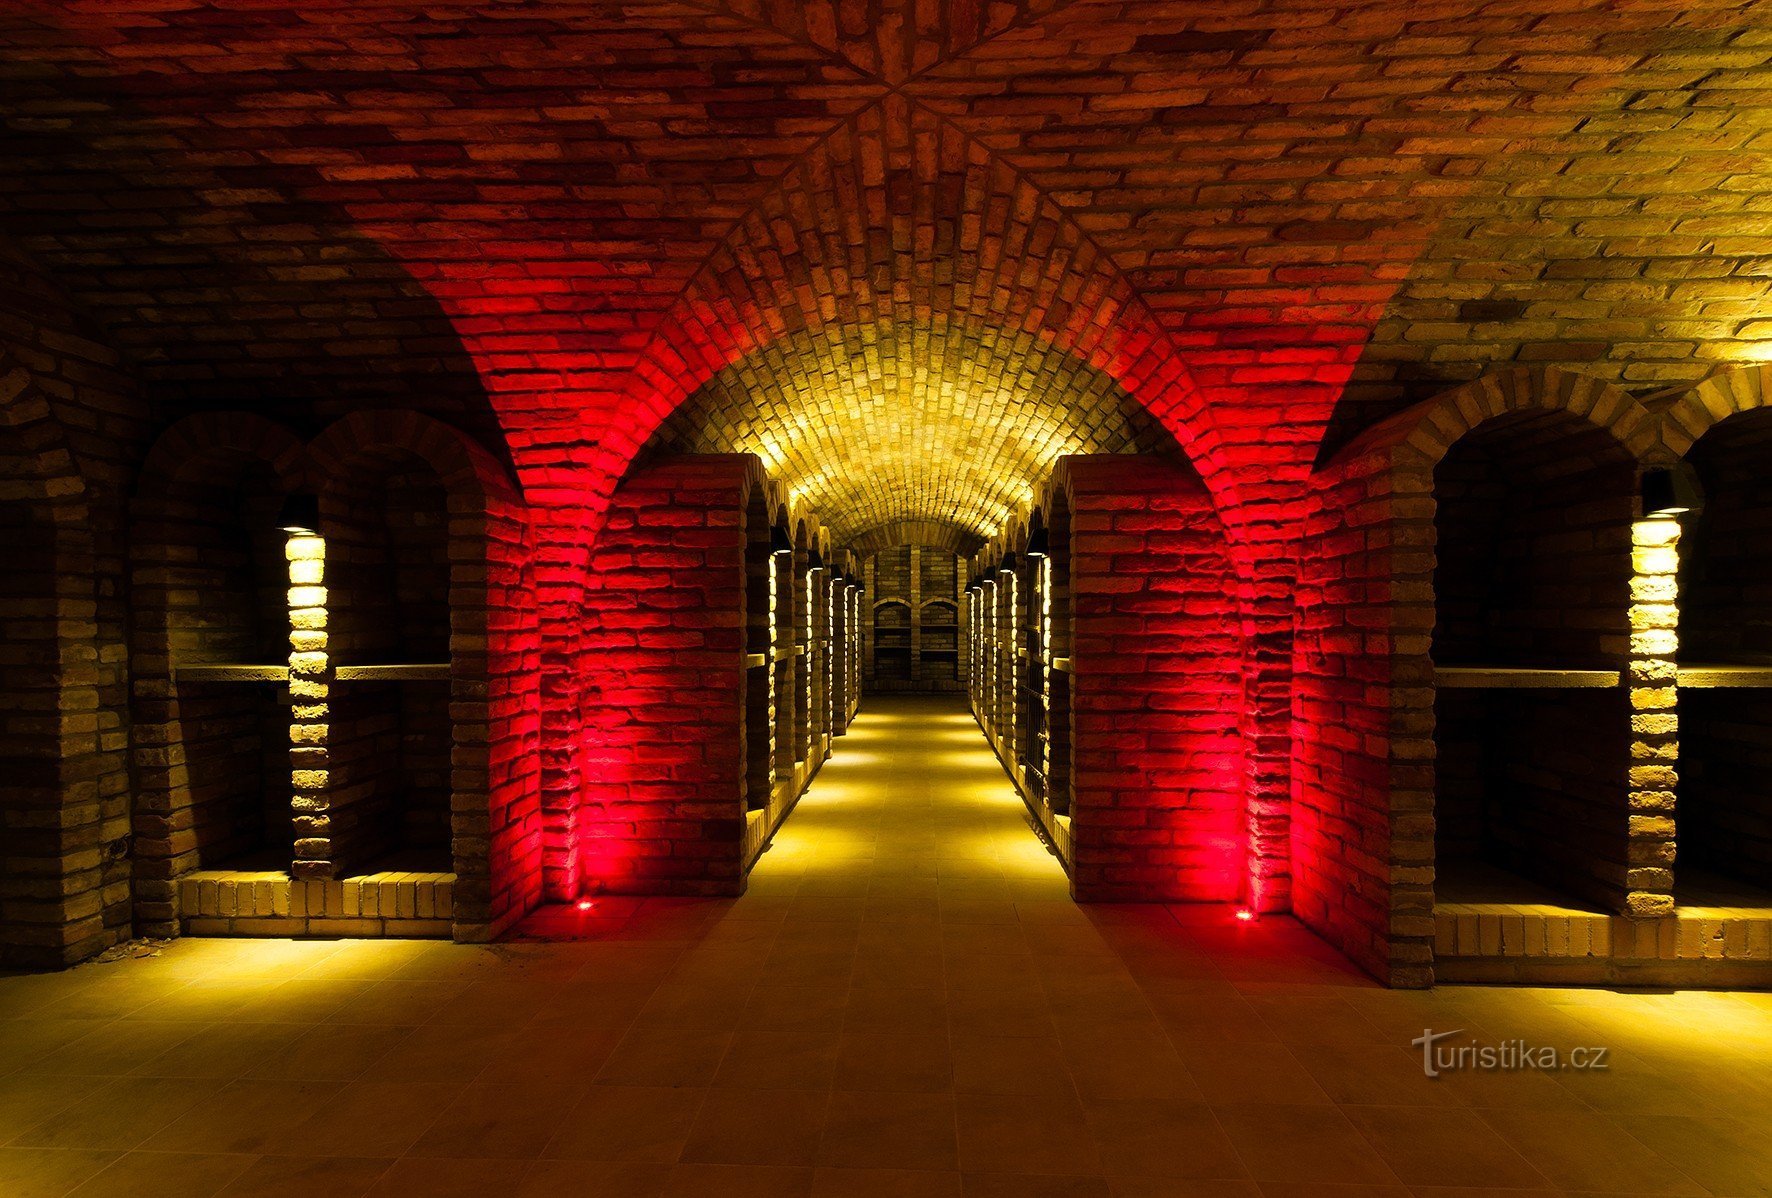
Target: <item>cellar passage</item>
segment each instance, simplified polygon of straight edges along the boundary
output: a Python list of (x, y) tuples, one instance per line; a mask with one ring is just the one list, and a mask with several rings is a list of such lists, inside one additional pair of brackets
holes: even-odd
[(1449, 11), (1391, 0), (1229, 6), (1048, 0), (980, 5), (689, 0), (407, 3), (32, 0), (0, 11), (0, 606), (0, 946), (6, 968), (60, 969), (144, 938), (500, 940), (541, 924), (608, 932), (600, 904), (707, 910), (742, 900), (844, 754), (871, 755), (856, 719), (896, 703), (950, 704), (1015, 802), (1022, 851), (1061, 871), (1070, 903), (1200, 907), (1230, 927), (1294, 922), (1384, 984), (1763, 985), (1772, 978), (1767, 522), (1768, 181), (1752, 167), (1772, 118), (1772, 43), (1765, 4), (1563, 0)]

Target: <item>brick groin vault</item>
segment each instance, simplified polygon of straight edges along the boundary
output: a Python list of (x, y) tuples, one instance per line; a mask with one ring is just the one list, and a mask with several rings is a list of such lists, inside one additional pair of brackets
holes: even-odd
[[(173, 937), (502, 940), (607, 904), (731, 902), (798, 819), (841, 829), (838, 806), (813, 813), (827, 759), (891, 757), (893, 738), (959, 735), (1019, 804), (1025, 840), (1081, 910), (1172, 904), (1281, 926), (1398, 989), (1452, 981), (1762, 987), (1772, 975), (1772, 490), (1771, 174), (1772, 11), (1760, 3), (1308, 4), (781, 2), (31, 0), (0, 12), (0, 774), (0, 952), (8, 969), (50, 970)], [(906, 834), (897, 851), (945, 859), (940, 845)]]

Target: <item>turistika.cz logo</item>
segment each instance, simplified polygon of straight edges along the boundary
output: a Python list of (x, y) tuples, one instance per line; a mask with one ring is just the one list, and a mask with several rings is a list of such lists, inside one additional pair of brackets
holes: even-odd
[(1463, 1029), (1441, 1032), (1425, 1029), (1423, 1034), (1409, 1043), (1421, 1050), (1424, 1075), (1430, 1078), (1438, 1078), (1445, 1072), (1472, 1070), (1502, 1072), (1527, 1070), (1558, 1071), (1566, 1069), (1595, 1071), (1608, 1069), (1609, 1048), (1595, 1046), (1575, 1047), (1564, 1051), (1554, 1047), (1532, 1045), (1523, 1040), (1507, 1040), (1497, 1045), (1442, 1043), (1463, 1033)]

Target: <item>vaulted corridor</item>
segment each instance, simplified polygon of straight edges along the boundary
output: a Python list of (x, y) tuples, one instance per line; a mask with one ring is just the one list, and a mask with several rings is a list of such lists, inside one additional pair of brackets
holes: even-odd
[[(1442, 1186), (1744, 1196), (1772, 1187), (1760, 1131), (1772, 1114), (1772, 997), (1464, 987), (1417, 993), (1380, 988), (1286, 916), (1239, 923), (1224, 905), (1076, 905), (993, 754), (954, 697), (871, 698), (736, 899), (598, 899), (539, 912), (516, 942), (485, 947), (409, 941), (178, 940), (155, 954), (0, 980), (0, 1193), (33, 1197), (330, 1195), (334, 1198), (745, 1194), (823, 1198), (1193, 1194), (1240, 1198), (1295, 1198), (1301, 1182), (1362, 1183), (1361, 1193), (1422, 1198)], [(1606, 1071), (1452, 1071), (1430, 1080), (1411, 1041), (1426, 1028), (1462, 1032), (1449, 1043), (1608, 1047)]]

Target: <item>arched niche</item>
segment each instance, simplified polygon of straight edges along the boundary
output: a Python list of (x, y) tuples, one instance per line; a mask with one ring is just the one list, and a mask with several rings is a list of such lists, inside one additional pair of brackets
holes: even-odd
[(1681, 906), (1731, 907), (1772, 905), (1772, 484), (1772, 409), (1754, 409), (1729, 416), (1703, 433), (1685, 456), (1700, 489), (1701, 504), (1682, 519), (1678, 579), (1679, 645), (1677, 855), (1674, 867), (1675, 898)]
[(1619, 680), (1626, 663), (1636, 469), (1632, 456), (1609, 431), (1570, 411), (1534, 409), (1494, 416), (1456, 439), (1433, 470), (1434, 536), (1432, 661), (1435, 671), (1434, 857), (1438, 901), (1572, 900), (1622, 910), (1629, 868), (1627, 771), (1630, 761), (1628, 693)]
[(869, 682), (876, 689), (887, 691), (955, 692), (962, 689), (967, 672), (967, 647), (961, 631), (968, 621), (962, 616), (968, 562), (954, 549), (963, 533), (932, 522), (878, 530), (880, 534), (909, 535), (917, 538), (881, 544), (877, 537), (869, 539), (877, 546), (865, 559), (875, 619)]
[(301, 486), (301, 447), (285, 429), (248, 414), (218, 413), (189, 418), (167, 430), (150, 450), (132, 509), (132, 676), (136, 775), (134, 867), (138, 924), (152, 934), (170, 934), (199, 911), (185, 909), (176, 880), (198, 871), (288, 873), (294, 853), (288, 664), (291, 650), (284, 504)]
[(312, 485), (318, 494), (325, 549), (329, 710), (322, 736), (328, 770), (324, 790), (310, 797), (321, 817), (298, 843), (297, 871), (322, 877), (415, 875), (435, 888), (438, 920), (450, 919), (456, 939), (485, 939), (539, 897), (539, 879), (531, 868), (534, 829), (541, 816), (534, 772), (507, 768), (534, 747), (536, 635), (525, 570), (531, 545), (522, 498), (491, 456), (460, 432), (412, 412), (360, 412), (328, 428), (310, 447)]
[(914, 681), (912, 646), (913, 611), (908, 598), (875, 599), (873, 606), (873, 677), (878, 685), (889, 687), (893, 684), (908, 686)]
[(944, 596), (951, 593), (957, 580), (960, 563), (947, 554), (943, 597), (923, 600), (918, 611), (919, 621), (919, 674), (922, 679), (932, 684), (957, 683), (961, 678), (959, 656), (960, 609), (956, 600)]

